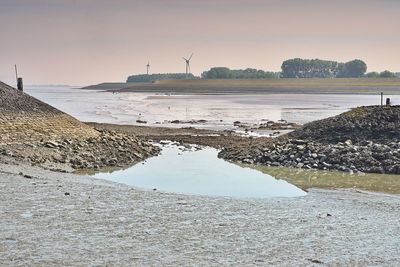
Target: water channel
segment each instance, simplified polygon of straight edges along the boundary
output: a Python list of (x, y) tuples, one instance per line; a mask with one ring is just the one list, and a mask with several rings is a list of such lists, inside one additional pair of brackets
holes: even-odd
[(218, 150), (208, 147), (204, 148), (194, 147), (189, 148), (169, 143), (164, 145), (161, 154), (158, 156), (150, 158), (129, 168), (106, 173), (100, 173), (93, 175), (97, 178), (105, 179), (141, 188), (169, 192), (200, 195), (257, 198), (284, 197), (294, 197), (306, 195), (306, 192), (283, 180), (278, 180), (271, 176), (260, 171), (235, 165), (217, 157)]

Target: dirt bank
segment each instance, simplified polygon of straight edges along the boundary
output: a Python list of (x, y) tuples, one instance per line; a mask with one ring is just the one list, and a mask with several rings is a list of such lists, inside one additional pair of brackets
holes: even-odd
[(19, 165), (0, 165), (0, 257), (2, 266), (151, 266), (193, 266), (197, 265), (242, 266), (321, 266), (399, 266), (398, 252), (400, 229), (398, 208), (400, 204), (399, 196), (358, 192), (351, 190), (310, 190), (307, 196), (296, 198), (254, 199), (218, 198), (182, 195), (140, 190), (124, 185), (66, 173), (52, 172), (19, 163)]

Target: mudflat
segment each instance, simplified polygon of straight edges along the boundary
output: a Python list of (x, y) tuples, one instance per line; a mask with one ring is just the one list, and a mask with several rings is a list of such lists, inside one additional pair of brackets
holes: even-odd
[(400, 227), (398, 208), (400, 204), (399, 196), (344, 189), (336, 190), (310, 189), (307, 196), (294, 198), (248, 199), (183, 195), (143, 190), (90, 177), (49, 171), (15, 162), (0, 163), (0, 226), (2, 230), (0, 236), (0, 257), (2, 266), (49, 266), (72, 265), (76, 266), (99, 265), (140, 266), (147, 265), (220, 265), (263, 266), (267, 265), (308, 266), (312, 264), (374, 266), (395, 266), (400, 264), (398, 254)]

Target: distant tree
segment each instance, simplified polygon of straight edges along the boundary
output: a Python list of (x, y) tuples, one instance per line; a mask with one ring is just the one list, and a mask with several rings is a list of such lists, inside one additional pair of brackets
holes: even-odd
[(361, 60), (356, 59), (345, 63), (338, 75), (338, 77), (346, 77), (353, 78), (362, 77), (365, 73), (367, 69), (367, 66), (365, 62)]
[(212, 67), (209, 71), (203, 72), (202, 77), (208, 79), (222, 79), (233, 78), (233, 75), (230, 69), (225, 67), (214, 67), (213, 69)]
[(241, 69), (237, 70), (232, 70), (228, 68), (224, 67), (214, 67), (209, 70), (202, 73), (202, 78), (209, 79), (251, 79), (274, 78), (279, 78), (279, 74), (272, 72), (266, 72), (262, 70), (252, 69), (254, 68), (249, 68), (242, 70)]
[(384, 71), (379, 74), (379, 77), (384, 78), (395, 78), (396, 76), (396, 74), (387, 70)]
[(371, 78), (376, 78), (380, 77), (380, 74), (377, 72), (370, 72), (366, 74), (366, 77)]
[[(177, 80), (186, 79), (186, 74), (184, 73), (167, 73), (165, 74), (153, 74), (147, 75), (149, 74), (132, 75), (127, 78), (127, 82), (153, 82), (159, 80), (168, 80), (166, 79)], [(192, 74), (188, 74), (188, 78), (192, 79), (197, 78)]]
[(281, 77), (286, 78), (331, 78), (335, 77), (339, 71), (339, 67), (341, 65), (337, 62), (317, 59), (308, 60), (310, 59), (304, 59), (296, 58), (294, 59), (290, 59), (283, 62), (281, 68), (282, 70)]

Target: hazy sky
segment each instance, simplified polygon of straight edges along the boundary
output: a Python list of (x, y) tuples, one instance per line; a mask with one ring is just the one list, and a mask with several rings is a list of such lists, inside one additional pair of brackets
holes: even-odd
[(129, 0), (0, 0), (0, 80), (12, 83), (14, 79), (13, 67), (16, 62), (26, 84), (68, 84), (81, 85), (107, 81), (124, 81), (129, 74), (145, 73), (147, 61), (150, 60), (152, 73), (185, 71), (185, 63), (181, 58), (195, 52), (191, 63), (192, 72), (197, 75), (213, 66), (226, 66), (232, 68), (242, 68), (251, 67), (266, 70), (279, 71), (283, 60), (296, 57), (328, 59), (345, 62), (357, 58), (367, 61), (368, 71), (400, 71), (400, 0)]

